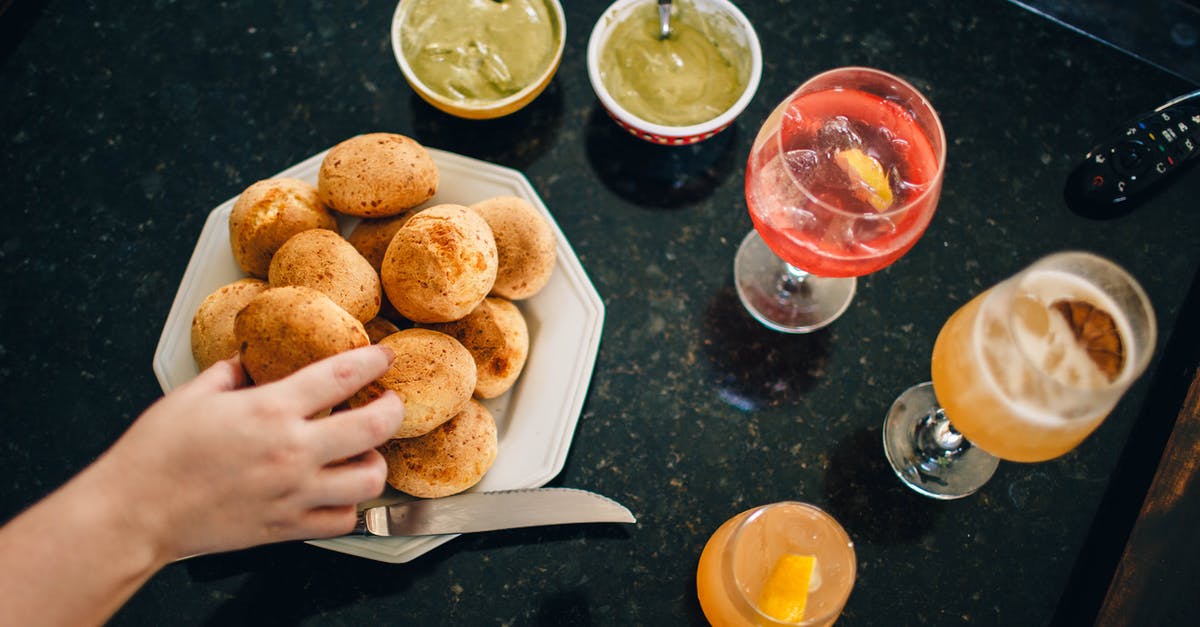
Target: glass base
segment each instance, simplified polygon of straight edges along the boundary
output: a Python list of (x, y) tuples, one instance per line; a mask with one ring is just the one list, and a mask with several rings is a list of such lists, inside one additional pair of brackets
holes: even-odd
[(838, 318), (848, 307), (855, 293), (857, 280), (853, 277), (843, 278), (819, 277), (800, 270), (780, 259), (765, 243), (755, 230), (751, 230), (744, 238), (734, 259), (734, 281), (740, 300), (751, 315), (768, 328), (785, 333), (808, 333), (824, 327)]
[(912, 489), (924, 495), (939, 499), (957, 499), (973, 494), (988, 481), (998, 467), (999, 459), (975, 446), (953, 428), (937, 401), (932, 383), (927, 382), (909, 388), (895, 400), (886, 417), (883, 429), (883, 443), (886, 456), (897, 476)]

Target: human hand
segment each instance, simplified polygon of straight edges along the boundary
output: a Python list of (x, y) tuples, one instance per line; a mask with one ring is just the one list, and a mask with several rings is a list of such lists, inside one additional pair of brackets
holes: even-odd
[(195, 554), (231, 550), (272, 542), (339, 535), (352, 531), (356, 519), (355, 504), (381, 495), (387, 472), (384, 460), (374, 448), (387, 440), (403, 422), (403, 402), (392, 391), (365, 406), (313, 420), (308, 417), (337, 404), (385, 372), (393, 356), (386, 348), (374, 346), (344, 352), (309, 366), (284, 379), (252, 388), (237, 357), (215, 364), (147, 409), (92, 470), (104, 480), (94, 482), (129, 509), (129, 514), (157, 540), (159, 554), (169, 561)]

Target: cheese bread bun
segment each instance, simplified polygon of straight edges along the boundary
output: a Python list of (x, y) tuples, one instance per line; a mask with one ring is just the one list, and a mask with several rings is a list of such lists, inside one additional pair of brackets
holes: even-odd
[(431, 329), (445, 333), (457, 339), (471, 354), (476, 366), (477, 380), (474, 395), (478, 398), (486, 399), (498, 397), (509, 390), (518, 378), (526, 362), (529, 350), (529, 336), (526, 322), (520, 311), (512, 302), (496, 297), (489, 297), (466, 317), (454, 322), (426, 325)]
[(345, 214), (367, 218), (377, 218), (395, 215), (422, 203), (434, 196), (438, 188), (439, 172), (429, 152), (412, 138), (393, 133), (371, 133), (350, 138), (331, 148), (324, 158), (318, 173), (318, 189), (321, 199), (334, 210)]
[(234, 329), (245, 371), (257, 385), (280, 379), (310, 364), (343, 351), (369, 345), (369, 338), (361, 323), (323, 293), (311, 288), (299, 286), (269, 288), (253, 298), (235, 317)]
[(313, 229), (293, 235), (277, 252), (269, 265), (268, 279), (272, 287), (295, 285), (309, 287), (322, 292), (361, 322), (369, 321), (379, 313), (382, 295), (379, 276), (366, 260), (344, 239), (336, 232), (320, 229)]
[(456, 320), (470, 313), (490, 292), (495, 281), (498, 265), (496, 245), (490, 227), (478, 213), (459, 205), (443, 204), (419, 212), (395, 233), (386, 251), (381, 269), (383, 287), (389, 301), (402, 316), (415, 322), (432, 323)]
[(218, 361), (230, 358), (238, 351), (239, 345), (234, 332), (234, 321), (236, 316), (249, 301), (268, 288), (268, 283), (254, 278), (244, 278), (223, 286), (211, 293), (204, 299), (193, 318), (191, 329), (191, 344), (193, 356), (199, 369), (204, 370)]
[(397, 490), (421, 498), (435, 498), (459, 493), (477, 484), (491, 468), (495, 460), (498, 448), (497, 430), (494, 418), (484, 406), (472, 399), (464, 410), (426, 435), (416, 438), (391, 440), (379, 449), (388, 465), (388, 483)]
[(395, 234), (417, 211), (410, 210), (401, 214), (385, 218), (369, 219), (362, 219), (352, 230), (346, 239), (372, 266), (377, 272), (380, 270), (387, 248)]
[(498, 252), (498, 271), (492, 294), (511, 300), (519, 300), (529, 298), (541, 290), (549, 281), (556, 262), (555, 237), (550, 223), (532, 204), (525, 200), (514, 196), (500, 196), (471, 205), (488, 223), (493, 232)]
[(476, 368), (470, 353), (455, 339), (445, 334), (427, 329), (407, 329), (385, 337), (376, 343), (389, 347), (394, 352), (394, 358), (388, 370), (378, 379), (365, 387), (349, 399), (350, 407), (365, 405), (388, 389), (395, 391), (405, 405), (405, 421), (392, 437), (406, 438), (424, 435), (461, 411), (470, 399), (476, 383)]
[(291, 236), (302, 231), (317, 228), (333, 231), (338, 228), (336, 220), (319, 198), (316, 187), (304, 181), (289, 178), (259, 180), (244, 190), (235, 202), (229, 217), (229, 229), (232, 252), (239, 268), (249, 276), (266, 279), (272, 256)]

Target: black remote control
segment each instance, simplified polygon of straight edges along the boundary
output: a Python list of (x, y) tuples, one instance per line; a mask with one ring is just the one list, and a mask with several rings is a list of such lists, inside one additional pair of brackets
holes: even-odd
[(1127, 212), (1169, 180), (1200, 153), (1200, 89), (1174, 99), (1146, 114), (1136, 117), (1096, 144), (1068, 177), (1064, 195), (1070, 208), (1081, 215), (1100, 218), (1116, 216)]

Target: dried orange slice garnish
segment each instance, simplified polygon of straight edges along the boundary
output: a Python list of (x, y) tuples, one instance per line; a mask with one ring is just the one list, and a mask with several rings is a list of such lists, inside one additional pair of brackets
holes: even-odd
[(855, 196), (869, 204), (878, 212), (886, 211), (893, 204), (893, 195), (888, 176), (878, 160), (857, 148), (852, 148), (837, 152), (834, 157), (835, 162), (851, 180)]
[(1089, 357), (1110, 382), (1115, 380), (1123, 368), (1125, 355), (1122, 339), (1111, 314), (1086, 301), (1076, 300), (1061, 300), (1053, 303), (1051, 307), (1065, 318), (1078, 343), (1085, 349)]
[(784, 554), (775, 564), (759, 596), (759, 609), (773, 619), (784, 622), (798, 622), (803, 619), (810, 583), (816, 562), (815, 555)]

